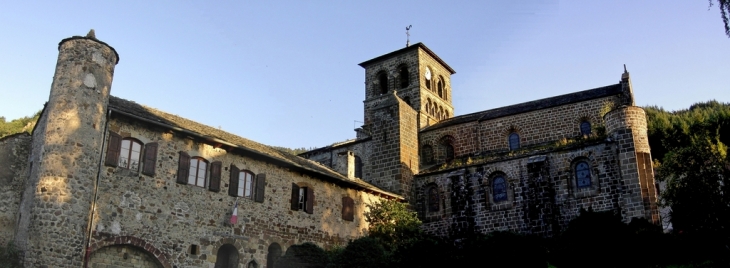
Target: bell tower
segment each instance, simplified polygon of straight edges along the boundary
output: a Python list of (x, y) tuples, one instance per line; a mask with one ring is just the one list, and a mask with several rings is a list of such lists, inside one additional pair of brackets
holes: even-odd
[(451, 97), (450, 76), (456, 72), (421, 42), (406, 47), (358, 64), (365, 69), (365, 77), (364, 124), (361, 131), (372, 138), (372, 149), (369, 156), (370, 164), (364, 168), (365, 174), (364, 179), (384, 189), (409, 197), (413, 175), (418, 172), (419, 158), (418, 147), (418, 133), (420, 129), (451, 117), (454, 113)]

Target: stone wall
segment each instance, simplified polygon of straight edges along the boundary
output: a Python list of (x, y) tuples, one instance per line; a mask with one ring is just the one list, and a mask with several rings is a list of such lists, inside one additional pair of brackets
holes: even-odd
[(142, 249), (129, 245), (118, 245), (114, 246), (108, 246), (95, 251), (90, 257), (88, 267), (93, 268), (120, 268), (124, 267), (139, 268), (161, 268), (163, 267), (154, 256)]
[[(93, 224), (94, 233), (92, 247), (116, 237), (135, 237), (156, 248), (155, 256), (179, 267), (193, 266), (198, 267), (212, 265), (216, 260), (216, 251), (223, 241), (236, 245), (241, 257), (239, 261), (244, 264), (254, 260), (259, 264), (266, 263), (268, 245), (275, 243), (282, 245), (285, 251), (287, 247), (306, 242), (312, 242), (323, 247), (344, 246), (349, 241), (365, 234), (367, 227), (363, 214), (365, 205), (378, 200), (378, 196), (346, 188), (314, 176), (292, 171), (253, 157), (215, 147), (211, 144), (121, 117), (112, 117), (109, 130), (125, 137), (132, 137), (144, 143), (157, 142), (159, 146), (155, 176), (148, 176), (140, 172), (118, 167), (104, 167), (99, 184), (99, 190)], [(216, 192), (203, 187), (176, 183), (179, 151), (187, 152), (191, 157), (198, 156), (209, 162), (221, 161), (223, 166), (220, 191)], [(235, 164), (240, 170), (248, 170), (256, 174), (266, 174), (265, 197), (263, 204), (241, 197), (238, 201), (238, 223), (232, 226), (229, 221), (236, 198), (228, 195), (230, 164)], [(315, 200), (313, 215), (302, 211), (291, 210), (291, 193), (293, 184), (314, 189)], [(355, 218), (353, 222), (342, 220), (342, 199), (345, 195), (355, 200)], [(200, 250), (196, 253), (190, 253), (191, 245), (196, 245)]]
[[(421, 132), (420, 139), (421, 146), (429, 145), (434, 149), (435, 163), (445, 162), (446, 154), (440, 142), (443, 138), (448, 136), (452, 137), (455, 155), (460, 156), (478, 153), (501, 152), (509, 151), (508, 135), (515, 131), (520, 137), (520, 147), (526, 147), (553, 142), (568, 138), (573, 138), (582, 136), (579, 128), (582, 121), (586, 120), (590, 122), (595, 133), (605, 126), (603, 115), (612, 110), (618, 100), (618, 96), (609, 96), (576, 103), (522, 113), (480, 121), (474, 121)], [(421, 168), (427, 168), (432, 163), (422, 163)]]
[[(578, 215), (580, 209), (592, 208), (596, 211), (612, 211), (623, 214), (625, 222), (630, 220), (621, 201), (632, 194), (627, 189), (617, 165), (616, 143), (590, 142), (582, 144), (575, 144), (547, 150), (522, 152), (485, 163), (469, 165), (417, 176), (415, 187), (417, 195), (416, 205), (420, 216), (424, 221), (423, 227), (427, 232), (442, 235), (457, 235), (472, 231), (485, 233), (493, 231), (507, 231), (550, 236), (567, 227), (567, 223)], [(588, 161), (593, 184), (587, 188), (576, 187), (574, 165), (579, 160)], [(494, 202), (492, 180), (499, 174), (507, 179), (507, 201)], [(434, 212), (428, 210), (427, 191), (431, 187), (437, 187), (439, 195), (439, 210)]]
[(0, 246), (5, 246), (8, 242), (12, 241), (15, 235), (18, 214), (22, 190), (28, 174), (28, 169), (27, 165), (30, 151), (31, 136), (24, 132), (6, 137), (0, 139), (0, 170)]

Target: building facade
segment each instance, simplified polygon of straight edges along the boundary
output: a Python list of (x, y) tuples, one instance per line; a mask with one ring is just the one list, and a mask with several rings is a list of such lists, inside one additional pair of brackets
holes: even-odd
[(363, 215), (367, 205), (386, 198), (407, 202), (417, 211), (427, 232), (444, 236), (503, 230), (549, 236), (563, 229), (583, 209), (616, 212), (626, 221), (642, 217), (658, 223), (657, 200), (643, 109), (635, 107), (628, 71), (617, 84), (455, 117), (450, 82), (455, 71), (423, 44), (418, 43), (361, 63), (366, 75), (364, 125), (356, 130), (356, 138), (295, 156), (212, 127), (110, 95), (114, 69), (120, 57), (112, 47), (96, 39), (93, 34), (62, 39), (50, 96), (31, 135), (19, 134), (0, 139), (0, 191), (0, 242), (13, 241), (22, 251), (26, 267), (115, 267), (130, 264), (146, 267), (297, 267), (296, 249), (306, 241), (323, 247), (342, 246), (352, 239), (365, 235), (368, 227)]

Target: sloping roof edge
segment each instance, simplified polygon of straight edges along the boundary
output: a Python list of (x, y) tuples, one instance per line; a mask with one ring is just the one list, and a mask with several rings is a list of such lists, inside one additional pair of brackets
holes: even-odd
[[(320, 175), (332, 182), (343, 184), (356, 189), (361, 189), (372, 192), (376, 192), (382, 195), (397, 199), (405, 199), (400, 195), (386, 191), (364, 181), (349, 179), (330, 169), (315, 162), (293, 155), (289, 156), (295, 157), (302, 161), (307, 161), (321, 169), (326, 169), (328, 172), (303, 165), (287, 158), (274, 156), (245, 146), (207, 135), (194, 131), (162, 122), (136, 115), (127, 111), (120, 107), (115, 107), (111, 102), (108, 109), (115, 113), (130, 118), (176, 131), (212, 142), (222, 144), (241, 151), (245, 153), (257, 156), (271, 161), (281, 166)], [(111, 96), (118, 101), (123, 101), (130, 102), (123, 99)], [(288, 154), (284, 152), (276, 151), (282, 154)], [(205, 127), (211, 127), (203, 125)], [(262, 146), (266, 145), (258, 144)]]
[(428, 127), (421, 130), (421, 132), (443, 128), (449, 126), (470, 122), (486, 120), (528, 112), (538, 110), (545, 109), (578, 102), (599, 98), (621, 94), (622, 90), (621, 83), (607, 86), (591, 89), (536, 100), (497, 108), (473, 113), (450, 118)]

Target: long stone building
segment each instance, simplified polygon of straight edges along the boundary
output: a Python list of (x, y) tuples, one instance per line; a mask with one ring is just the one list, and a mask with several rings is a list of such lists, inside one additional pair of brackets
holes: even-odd
[(655, 187), (643, 109), (635, 106), (629, 74), (625, 70), (617, 84), (455, 117), (450, 80), (455, 71), (421, 42), (361, 63), (365, 71), (364, 125), (356, 130), (356, 138), (295, 156), (215, 128), (110, 95), (113, 74), (120, 57), (112, 47), (96, 39), (92, 33), (84, 37), (76, 36), (62, 40), (50, 96), (31, 135), (18, 134), (0, 139), (0, 221), (0, 243), (14, 242), (23, 252), (23, 264), (28, 267), (297, 267), (296, 248), (308, 241), (324, 247), (345, 245), (349, 240), (365, 235), (368, 227), (363, 215), (366, 205), (385, 198), (407, 202), (417, 211), (426, 231), (441, 236), (504, 230), (549, 236), (563, 229), (581, 208), (616, 212), (626, 221), (644, 217), (658, 224)]

